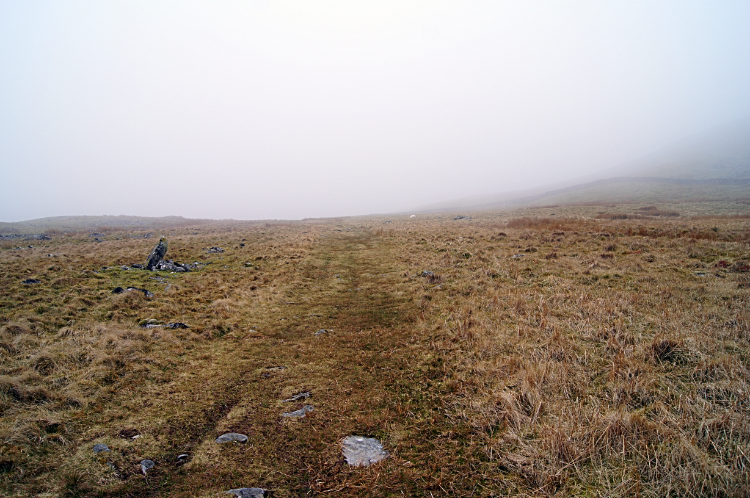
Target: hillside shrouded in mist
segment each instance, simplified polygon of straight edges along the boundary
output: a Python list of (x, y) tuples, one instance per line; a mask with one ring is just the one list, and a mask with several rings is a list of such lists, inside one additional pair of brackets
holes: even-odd
[(401, 211), (450, 199), (550, 185), (635, 161), (675, 142), (750, 116), (750, 5), (745, 2), (620, 2), (512, 3), (476, 2), (289, 2), (281, 4), (259, 1), (207, 3), (3, 2), (0, 11), (0, 222), (63, 215), (127, 215), (250, 219), (315, 217)]

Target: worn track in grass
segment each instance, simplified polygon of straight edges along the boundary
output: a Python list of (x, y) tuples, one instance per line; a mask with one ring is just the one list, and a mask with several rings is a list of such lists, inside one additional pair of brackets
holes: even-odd
[[(376, 487), (380, 484), (369, 470), (348, 468), (340, 455), (339, 439), (351, 434), (380, 437), (394, 455), (387, 467), (398, 465), (398, 441), (393, 439), (393, 409), (399, 402), (392, 387), (424, 358), (411, 358), (406, 329), (416, 311), (413, 302), (414, 283), (403, 277), (395, 256), (385, 242), (362, 231), (318, 238), (318, 244), (307, 259), (295, 262), (291, 279), (280, 300), (268, 304), (263, 329), (249, 329), (258, 317), (244, 316), (244, 329), (195, 347), (188, 367), (170, 384), (156, 387), (150, 407), (131, 407), (137, 414), (124, 425), (147, 426), (144, 437), (159, 443), (151, 446), (160, 455), (142, 455), (156, 460), (158, 465), (149, 480), (132, 478), (117, 493), (172, 496), (210, 496), (222, 490), (253, 485), (273, 489), (279, 497), (306, 495), (334, 490), (341, 494), (350, 486)], [(285, 403), (281, 401), (300, 391), (312, 391), (310, 402), (316, 409), (301, 420), (283, 419), (281, 414), (301, 407), (303, 403)], [(240, 432), (250, 436), (246, 444), (217, 445), (213, 439), (225, 432)], [(175, 464), (179, 453), (190, 453), (191, 461), (180, 468)], [(328, 332), (315, 335), (322, 328)]]

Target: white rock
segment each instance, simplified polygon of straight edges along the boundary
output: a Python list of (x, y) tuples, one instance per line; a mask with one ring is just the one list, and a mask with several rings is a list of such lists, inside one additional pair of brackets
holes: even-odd
[(342, 452), (348, 464), (354, 466), (366, 466), (384, 459), (389, 455), (383, 448), (382, 444), (377, 439), (358, 436), (348, 436), (342, 442)]

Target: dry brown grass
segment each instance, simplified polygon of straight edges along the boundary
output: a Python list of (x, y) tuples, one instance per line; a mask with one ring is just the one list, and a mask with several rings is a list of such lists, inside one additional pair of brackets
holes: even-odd
[[(23, 496), (212, 496), (231, 488), (256, 485), (273, 489), (277, 496), (632, 496), (740, 496), (747, 492), (750, 448), (748, 274), (741, 262), (750, 260), (747, 218), (728, 216), (691, 217), (699, 208), (678, 208), (690, 216), (652, 216), (639, 219), (597, 219), (598, 206), (584, 209), (549, 206), (536, 213), (479, 213), (461, 221), (424, 215), (416, 220), (365, 218), (279, 223), (214, 223), (195, 228), (166, 229), (172, 260), (211, 263), (193, 273), (173, 274), (120, 269), (120, 265), (142, 262), (155, 242), (116, 229), (97, 244), (86, 234), (55, 234), (51, 241), (35, 241), (35, 249), (0, 251), (0, 487), (5, 494)], [(371, 468), (350, 468), (344, 462), (337, 442), (351, 433), (381, 438), (392, 456)], [(303, 406), (281, 401), (309, 389), (315, 410), (302, 420), (287, 420), (280, 414)], [(229, 430), (248, 434), (247, 444), (218, 446), (212, 440)], [(140, 328), (144, 319), (188, 324), (190, 329)], [(138, 292), (110, 293), (115, 286), (146, 288), (156, 294), (151, 299)], [(158, 464), (145, 480), (137, 464), (146, 457)], [(91, 452), (94, 443), (107, 443), (112, 451), (100, 460)], [(219, 255), (203, 251), (214, 245), (227, 250)], [(41, 284), (20, 284), (26, 277), (41, 280)], [(176, 462), (180, 453), (190, 454), (187, 463)]]

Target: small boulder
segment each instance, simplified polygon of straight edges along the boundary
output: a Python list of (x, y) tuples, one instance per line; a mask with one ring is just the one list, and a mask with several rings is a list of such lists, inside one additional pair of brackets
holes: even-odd
[(183, 272), (190, 271), (190, 265), (186, 265), (175, 262), (171, 260), (162, 260), (154, 265), (153, 270), (164, 271), (179, 272)]
[(110, 452), (110, 450), (106, 444), (98, 443), (100, 444), (95, 444), (93, 447), (93, 453), (99, 455), (97, 454), (103, 453)]
[(244, 443), (248, 440), (248, 436), (242, 434), (236, 433), (227, 433), (218, 437), (215, 441), (217, 443), (222, 444), (230, 442), (235, 442)]
[(314, 411), (314, 407), (311, 405), (306, 405), (300, 409), (295, 411), (281, 414), (284, 418), (304, 418), (308, 412)]
[(152, 469), (155, 465), (154, 461), (147, 459), (145, 459), (140, 462), (141, 469), (145, 477), (145, 474), (146, 476), (148, 470)]
[(384, 459), (389, 456), (388, 452), (384, 450), (382, 445), (377, 439), (358, 436), (349, 436), (342, 441), (342, 452), (348, 464), (354, 466), (368, 466)]
[(149, 319), (143, 319), (139, 321), (138, 325), (142, 328), (146, 329), (150, 329), (160, 327), (164, 326), (163, 325), (160, 321), (157, 320), (152, 318), (147, 318)]
[(294, 395), (291, 398), (283, 400), (283, 402), (290, 402), (299, 401), (299, 400), (308, 398), (313, 395), (312, 394), (311, 392), (307, 391), (305, 392), (301, 392)]
[(179, 322), (171, 322), (173, 323), (168, 323), (164, 326), (165, 328), (176, 329), (185, 329), (189, 328), (186, 324)]
[(233, 489), (225, 492), (225, 493), (234, 495), (240, 498), (268, 498), (272, 497), (273, 493), (263, 488), (258, 488), (255, 487), (251, 488), (243, 488)]
[(20, 283), (28, 285), (37, 284), (41, 283), (41, 281), (36, 279), (30, 279), (32, 278), (24, 280)]
[(129, 287), (125, 289), (123, 290), (125, 291), (115, 292), (118, 289), (113, 290), (113, 293), (120, 293), (126, 291), (138, 291), (143, 293), (145, 297), (150, 298), (154, 297), (153, 293), (145, 289), (137, 288), (133, 287)]

